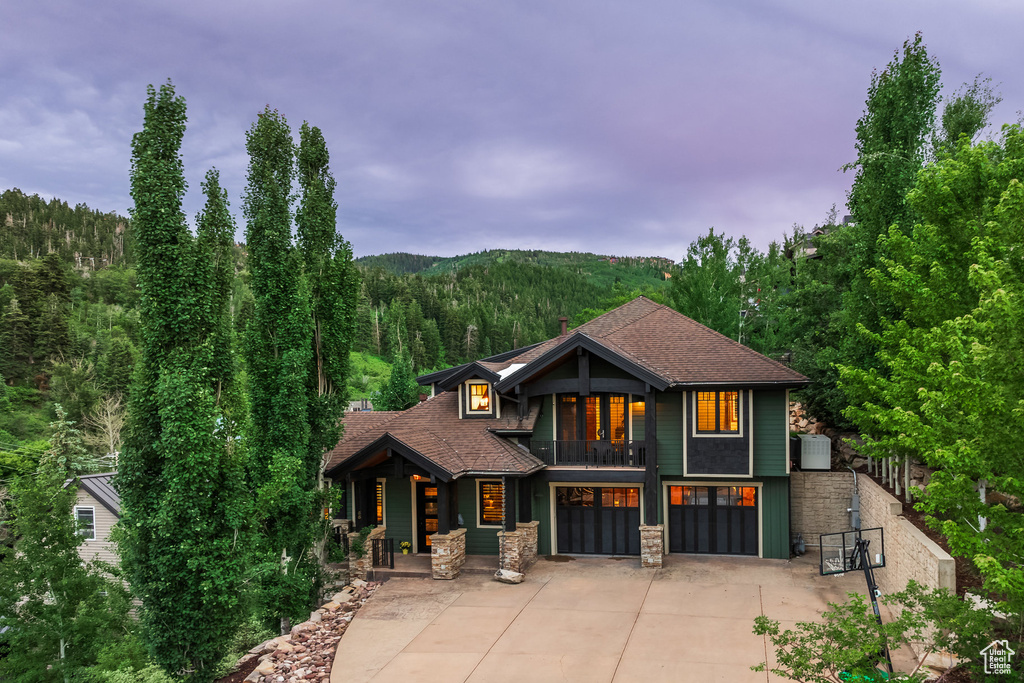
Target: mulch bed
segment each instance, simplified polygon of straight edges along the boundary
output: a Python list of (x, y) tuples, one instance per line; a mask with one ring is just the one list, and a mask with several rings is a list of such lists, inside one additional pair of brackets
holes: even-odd
[(242, 683), (247, 676), (254, 670), (259, 663), (258, 659), (254, 658), (242, 665), (240, 669), (229, 675), (216, 680), (214, 683)]

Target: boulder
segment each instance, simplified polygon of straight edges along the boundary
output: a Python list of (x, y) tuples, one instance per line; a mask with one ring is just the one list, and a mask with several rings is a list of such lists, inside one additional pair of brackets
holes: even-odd
[(508, 584), (518, 584), (523, 582), (525, 575), (521, 573), (503, 569), (499, 569), (493, 576), (496, 581)]
[(357, 579), (352, 580), (351, 585), (355, 589), (362, 588), (369, 584), (365, 581), (357, 578)]

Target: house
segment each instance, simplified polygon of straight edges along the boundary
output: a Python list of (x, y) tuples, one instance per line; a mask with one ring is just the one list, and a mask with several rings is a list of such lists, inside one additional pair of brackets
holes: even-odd
[(115, 544), (110, 539), (110, 530), (120, 517), (120, 497), (111, 482), (114, 472), (97, 474), (83, 475), (65, 483), (65, 487), (77, 483), (76, 498), (73, 513), (80, 526), (80, 532), (85, 538), (78, 551), (83, 561), (98, 560), (112, 564), (119, 563)]
[(569, 331), (562, 318), (562, 334), (546, 342), (419, 377), (418, 382), (433, 387), (430, 399), (402, 412), (346, 413), (344, 437), (331, 452), (325, 474), (350, 493), (342, 516), (356, 528), (383, 526), (387, 537), (412, 543), (412, 552), (423, 553), (457, 535), (469, 554), (498, 553), (499, 531), (536, 533), (537, 553), (643, 555), (644, 563), (660, 564), (662, 553), (738, 554), (772, 558), (789, 558), (789, 391), (807, 385), (806, 377), (662, 305), (641, 297)]

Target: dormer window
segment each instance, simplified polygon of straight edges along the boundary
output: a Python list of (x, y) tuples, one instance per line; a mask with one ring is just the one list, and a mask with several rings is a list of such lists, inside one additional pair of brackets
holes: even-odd
[(494, 395), (493, 384), (487, 379), (478, 377), (462, 382), (459, 386), (459, 418), (491, 418), (496, 417), (499, 409), (499, 398)]
[(491, 412), (490, 393), (490, 385), (483, 383), (471, 383), (469, 386), (469, 412)]

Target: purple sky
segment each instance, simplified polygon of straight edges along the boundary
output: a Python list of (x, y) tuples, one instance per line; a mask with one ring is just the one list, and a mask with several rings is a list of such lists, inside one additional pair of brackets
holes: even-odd
[(191, 217), (201, 206), (200, 180), (208, 167), (218, 167), (239, 221), (247, 161), (243, 135), (266, 103), (282, 111), (296, 132), (304, 119), (324, 130), (338, 183), (339, 227), (358, 255), (396, 251), (450, 255), (490, 248), (534, 248), (682, 258), (689, 242), (711, 226), (764, 247), (797, 223), (809, 227), (822, 221), (833, 202), (842, 209), (852, 176), (837, 169), (853, 160), (854, 125), (862, 110), (872, 68), (883, 68), (905, 39), (920, 29), (930, 53), (941, 63), (946, 94), (981, 72), (992, 78), (1005, 99), (991, 117), (996, 124), (1016, 121), (1023, 106), (1024, 4), (1015, 0), (732, 1), (472, 0), (437, 2), (418, 0), (321, 1), (213, 0), (62, 2), (13, 0), (0, 6), (0, 189), (12, 187), (112, 212), (129, 210), (130, 136), (140, 128), (146, 85), (171, 78), (190, 109), (184, 156), (190, 189), (185, 208)]

